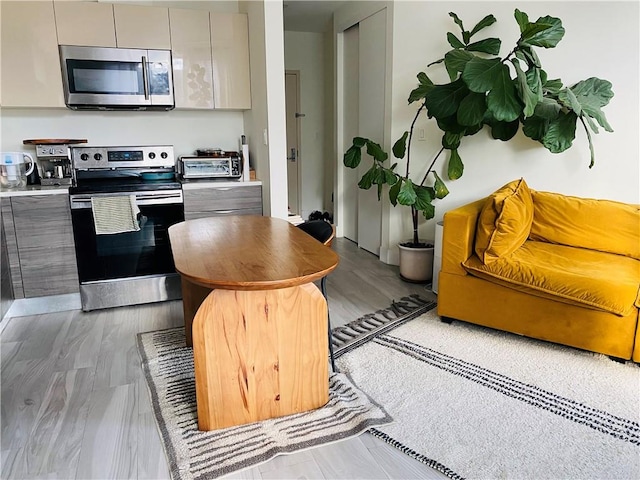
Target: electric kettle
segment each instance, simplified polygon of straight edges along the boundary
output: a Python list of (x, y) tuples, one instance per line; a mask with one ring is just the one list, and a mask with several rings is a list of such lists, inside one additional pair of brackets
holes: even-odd
[[(0, 155), (0, 186), (8, 188), (18, 188), (26, 186), (27, 176), (34, 172), (35, 163), (32, 157), (28, 153), (18, 152), (2, 152)], [(24, 162), (28, 159), (29, 166), (27, 168)]]

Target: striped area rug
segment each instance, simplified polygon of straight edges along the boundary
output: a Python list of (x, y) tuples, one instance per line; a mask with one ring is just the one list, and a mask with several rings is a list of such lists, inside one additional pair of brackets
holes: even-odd
[(370, 430), (372, 434), (451, 478), (578, 479), (640, 479), (640, 367), (630, 362), (620, 364), (604, 356), (459, 322), (442, 323), (433, 310), (395, 328), (364, 335), (355, 349), (337, 349), (337, 366), (361, 389), (382, 405), (394, 419), (395, 423)]
[(263, 463), (279, 454), (286, 454), (345, 439), (359, 434), (372, 427), (386, 424), (393, 421), (384, 410), (356, 388), (352, 384), (346, 376), (338, 373), (330, 376), (329, 402), (317, 410), (236, 427), (201, 433), (197, 428), (197, 421), (192, 349), (185, 346), (184, 327), (138, 334), (138, 347), (158, 426), (167, 456), (172, 480), (201, 480), (214, 478)]

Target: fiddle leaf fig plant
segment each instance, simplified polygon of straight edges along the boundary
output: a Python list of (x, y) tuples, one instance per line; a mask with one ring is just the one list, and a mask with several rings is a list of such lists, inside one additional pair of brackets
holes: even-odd
[[(373, 161), (371, 165), (357, 185), (364, 190), (376, 185), (380, 201), (384, 184), (389, 186), (389, 200), (393, 206), (399, 204), (411, 207), (413, 226), (413, 240), (404, 246), (423, 246), (418, 237), (418, 222), (420, 212), (427, 220), (435, 216), (434, 201), (445, 197), (449, 192), (445, 183), (434, 170), (435, 163), (446, 149), (449, 153), (447, 176), (450, 181), (463, 176), (464, 165), (458, 149), (465, 137), (473, 136), (487, 126), (492, 138), (508, 142), (521, 128), (524, 135), (540, 143), (552, 153), (560, 153), (571, 147), (574, 140), (578, 119), (585, 130), (590, 151), (590, 168), (594, 165), (595, 157), (591, 133), (599, 133), (599, 127), (609, 132), (613, 131), (602, 110), (614, 95), (609, 81), (593, 77), (566, 88), (560, 79), (551, 79), (543, 68), (535, 48), (555, 48), (566, 33), (560, 19), (546, 15), (531, 23), (526, 13), (516, 9), (514, 15), (521, 35), (507, 55), (500, 57), (502, 40), (492, 37), (476, 40), (475, 36), (496, 22), (494, 15), (487, 15), (470, 30), (466, 29), (461, 19), (454, 13), (449, 13), (460, 33), (447, 32), (446, 39), (452, 48), (441, 58), (429, 64), (427, 68), (443, 65), (449, 77), (450, 83), (435, 84), (424, 71), (417, 74), (418, 86), (409, 93), (408, 104), (418, 103), (417, 110), (409, 129), (393, 144), (392, 153), (396, 159), (406, 159), (404, 172), (396, 171), (398, 163), (387, 166), (389, 155), (379, 144), (368, 138), (356, 137), (342, 159), (346, 167), (357, 168), (362, 160), (362, 147)], [(422, 114), (435, 120), (442, 133), (441, 147), (421, 177), (412, 177), (410, 157), (414, 126)]]

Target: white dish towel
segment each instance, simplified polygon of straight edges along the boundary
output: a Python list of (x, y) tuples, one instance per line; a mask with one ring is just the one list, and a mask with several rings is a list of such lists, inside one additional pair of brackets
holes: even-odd
[(103, 196), (91, 198), (93, 215), (96, 234), (99, 235), (139, 231), (140, 227), (137, 216), (140, 211), (137, 205), (135, 195), (123, 195), (119, 196)]

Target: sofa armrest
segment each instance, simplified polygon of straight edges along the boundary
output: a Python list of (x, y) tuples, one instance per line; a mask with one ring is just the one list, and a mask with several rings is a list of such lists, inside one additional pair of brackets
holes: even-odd
[(466, 275), (467, 273), (461, 264), (469, 258), (474, 252), (474, 248), (477, 220), (479, 215), (486, 200), (485, 198), (446, 212), (443, 218), (444, 222), (443, 233), (442, 256), (442, 262), (441, 271), (453, 274)]

